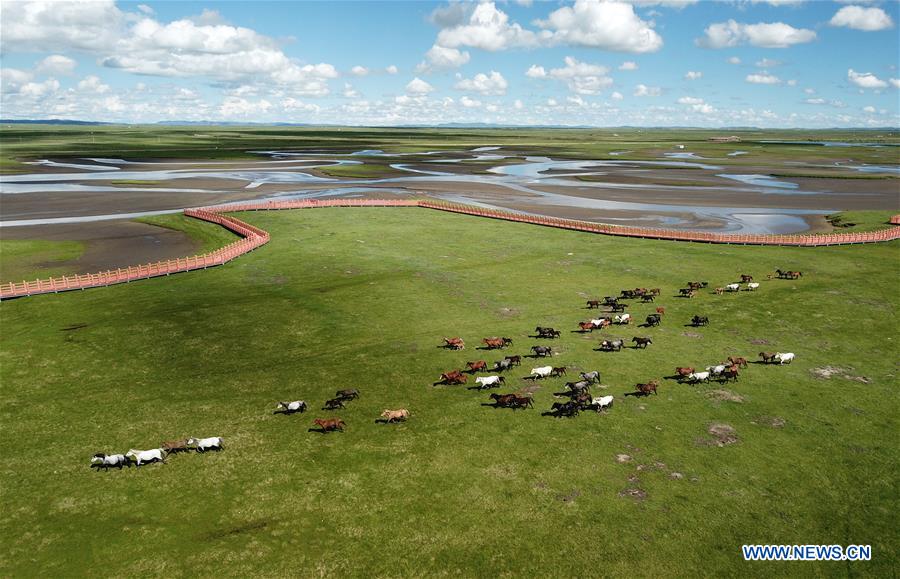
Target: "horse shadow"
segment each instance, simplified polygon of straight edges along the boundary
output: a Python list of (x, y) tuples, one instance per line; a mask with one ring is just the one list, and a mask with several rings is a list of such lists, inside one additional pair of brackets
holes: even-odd
[(305, 412), (305, 410), (295, 410), (293, 411), (285, 409), (277, 409), (273, 411), (273, 415), (277, 415), (279, 414), (286, 415), (301, 414)]
[(307, 432), (316, 432), (324, 435), (334, 431), (340, 432), (344, 432), (340, 430), (327, 430), (321, 427), (311, 427), (309, 428), (308, 428)]
[(625, 396), (642, 397), (649, 396), (649, 392), (645, 393), (640, 391), (635, 391), (633, 392), (627, 392), (623, 395)]

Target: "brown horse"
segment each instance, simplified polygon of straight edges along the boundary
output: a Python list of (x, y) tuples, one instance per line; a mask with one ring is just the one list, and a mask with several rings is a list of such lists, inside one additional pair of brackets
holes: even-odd
[(465, 348), (465, 344), (462, 338), (456, 337), (449, 338), (443, 337), (444, 347), (449, 348), (455, 350), (461, 350)]
[(566, 374), (566, 367), (553, 367), (550, 372), (550, 376), (554, 376), (558, 377)]
[(335, 430), (342, 432), (345, 425), (344, 421), (338, 418), (332, 418), (328, 419), (314, 419), (314, 425), (318, 426), (323, 432), (329, 432)]
[(506, 356), (505, 359), (509, 361), (511, 365), (518, 366), (522, 365), (521, 364), (521, 356), (519, 355), (515, 355), (511, 356)]
[(775, 362), (776, 353), (772, 352), (760, 352), (759, 356), (765, 364)]
[(681, 377), (685, 377), (693, 373), (695, 369), (692, 367), (675, 367), (675, 374)]
[(643, 303), (653, 302), (655, 298), (656, 297), (652, 294), (648, 293), (641, 295), (641, 299)]
[(588, 321), (589, 322), (579, 322), (580, 331), (583, 333), (584, 332), (591, 332), (598, 326), (595, 326), (592, 322)]
[(636, 390), (642, 395), (647, 396), (652, 392), (654, 395), (658, 395), (657, 388), (658, 384), (654, 381), (651, 381), (647, 383), (639, 383), (635, 385)]
[(324, 410), (334, 410), (340, 408), (342, 409), (345, 408), (342, 398), (334, 398), (326, 401), (324, 406)]
[(753, 281), (753, 276), (751, 275), (745, 274), (741, 274), (741, 283), (748, 283)]
[(656, 313), (660, 314), (661, 315), (665, 315), (665, 307), (656, 307)]
[(491, 399), (495, 401), (495, 406), (502, 407), (507, 407), (515, 403), (515, 399), (518, 397), (514, 394), (504, 394), (492, 393), (490, 396)]
[(461, 370), (455, 370), (446, 373), (442, 373), (440, 379), (434, 384), (450, 384), (448, 385), (465, 384), (467, 381), (467, 376), (463, 374)]
[(735, 365), (731, 365), (723, 371), (724, 372), (720, 375), (720, 379), (726, 382), (730, 380), (736, 382), (737, 382), (739, 373), (738, 367)]
[(657, 297), (661, 295), (661, 289), (659, 288), (653, 288), (649, 290), (649, 293)]
[(598, 308), (602, 305), (601, 304), (600, 300), (589, 300), (586, 302), (588, 310), (589, 309), (593, 309)]
[(633, 346), (636, 348), (646, 348), (648, 344), (652, 344), (652, 339), (648, 337), (633, 337), (632, 341), (635, 345)]
[(489, 349), (501, 349), (511, 344), (512, 340), (510, 338), (492, 337), (482, 339), (482, 343)]
[(728, 359), (729, 363), (734, 366), (745, 367), (745, 369), (748, 365), (748, 361), (743, 357), (739, 357), (729, 356)]
[(530, 407), (533, 408), (533, 399), (529, 396), (521, 396), (513, 394), (513, 398), (511, 403), (511, 407), (516, 408), (526, 408)]
[(487, 365), (486, 361), (479, 360), (477, 361), (471, 361), (466, 363), (467, 368), (470, 373), (474, 373), (480, 371), (487, 371)]

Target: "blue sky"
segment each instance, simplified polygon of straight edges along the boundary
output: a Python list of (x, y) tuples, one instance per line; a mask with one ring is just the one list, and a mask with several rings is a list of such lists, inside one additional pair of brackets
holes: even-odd
[(524, 124), (809, 127), (899, 126), (900, 3), (872, 1), (735, 0), (731, 1), (664, 0), (536, 2), (524, 1), (466, 2), (117, 2), (110, 0), (35, 2), (19, 0), (0, 3), (0, 107), (3, 118), (64, 118), (121, 122), (176, 120), (329, 123), (360, 125), (465, 122)]

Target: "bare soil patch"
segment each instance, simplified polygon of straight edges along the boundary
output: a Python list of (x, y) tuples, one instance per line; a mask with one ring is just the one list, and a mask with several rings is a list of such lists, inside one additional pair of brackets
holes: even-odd
[(716, 389), (706, 393), (706, 397), (712, 400), (720, 402), (728, 401), (727, 402), (743, 403), (745, 399), (744, 397), (732, 391), (725, 389)]
[(701, 446), (717, 446), (721, 447), (735, 443), (739, 440), (735, 430), (732, 426), (724, 423), (713, 423), (708, 426), (707, 432), (712, 437), (701, 438), (697, 440), (697, 444)]
[(849, 380), (861, 382), (866, 384), (871, 383), (871, 379), (864, 376), (857, 376), (853, 374), (854, 370), (852, 367), (823, 366), (810, 369), (811, 374), (820, 379), (830, 379), (834, 376)]

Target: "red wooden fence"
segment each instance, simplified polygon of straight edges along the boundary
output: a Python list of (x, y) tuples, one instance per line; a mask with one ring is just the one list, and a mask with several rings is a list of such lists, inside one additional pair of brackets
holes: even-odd
[[(328, 200), (293, 200), (238, 203), (184, 210), (185, 215), (220, 225), (240, 235), (242, 239), (210, 253), (95, 273), (0, 284), (0, 300), (37, 294), (65, 291), (110, 285), (220, 265), (266, 244), (269, 240), (269, 233), (224, 213), (228, 212), (333, 207), (418, 207), (491, 218), (601, 234), (669, 240), (735, 244), (812, 246), (869, 243), (900, 239), (900, 227), (893, 227), (873, 232), (814, 235), (766, 235), (730, 234), (617, 226), (576, 220), (530, 215), (433, 200), (332, 199)], [(891, 224), (900, 225), (900, 214), (891, 218)]]

